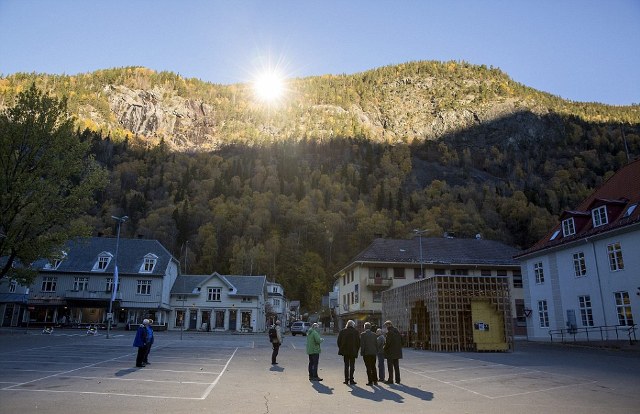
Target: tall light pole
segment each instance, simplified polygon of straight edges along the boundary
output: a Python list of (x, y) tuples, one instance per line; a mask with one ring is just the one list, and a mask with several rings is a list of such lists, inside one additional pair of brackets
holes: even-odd
[(117, 292), (118, 286), (118, 255), (119, 247), (120, 231), (122, 223), (129, 219), (126, 215), (122, 217), (111, 216), (113, 217), (111, 218), (117, 221), (117, 231), (116, 248), (114, 260), (114, 270), (112, 282), (112, 291), (109, 303), (109, 307), (107, 325), (107, 333), (106, 338), (109, 339), (110, 337), (110, 333), (113, 317), (113, 302), (115, 298)]
[(423, 268), (423, 259), (422, 238), (422, 234), (423, 234), (429, 231), (428, 229), (423, 230), (417, 229), (413, 229), (414, 233), (418, 235), (419, 239), (420, 259), (420, 276), (423, 280), (424, 277)]

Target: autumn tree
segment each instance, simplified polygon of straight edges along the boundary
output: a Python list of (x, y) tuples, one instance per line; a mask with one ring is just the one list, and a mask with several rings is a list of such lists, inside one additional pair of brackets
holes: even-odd
[(88, 143), (82, 142), (74, 131), (73, 121), (67, 111), (66, 99), (51, 97), (40, 91), (34, 85), (17, 95), (14, 106), (5, 109), (0, 115), (0, 214), (0, 257), (6, 258), (0, 269), (0, 277), (9, 277), (27, 285), (36, 273), (27, 267), (36, 260), (43, 258), (53, 258), (60, 253), (63, 246), (69, 239), (88, 234), (89, 229), (79, 224), (79, 218), (94, 202), (95, 192), (106, 185), (106, 174), (88, 154)]

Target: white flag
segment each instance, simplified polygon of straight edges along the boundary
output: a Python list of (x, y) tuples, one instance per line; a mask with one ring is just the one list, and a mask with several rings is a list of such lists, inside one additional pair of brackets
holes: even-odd
[(114, 274), (113, 276), (112, 291), (111, 301), (114, 301), (116, 297), (116, 295), (118, 288), (118, 268), (116, 264)]

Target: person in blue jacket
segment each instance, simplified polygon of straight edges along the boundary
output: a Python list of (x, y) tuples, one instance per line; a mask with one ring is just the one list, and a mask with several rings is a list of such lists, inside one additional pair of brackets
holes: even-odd
[(148, 332), (146, 327), (149, 323), (149, 319), (144, 319), (142, 324), (137, 328), (136, 335), (132, 346), (139, 348), (138, 349), (136, 360), (136, 367), (145, 367), (144, 360), (147, 348), (148, 340)]

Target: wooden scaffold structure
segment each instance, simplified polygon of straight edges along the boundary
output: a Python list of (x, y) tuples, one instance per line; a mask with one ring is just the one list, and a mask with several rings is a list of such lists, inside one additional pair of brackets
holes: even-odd
[(383, 320), (391, 320), (398, 329), (405, 335), (406, 345), (417, 348), (448, 352), (463, 351), (505, 351), (513, 349), (513, 331), (510, 304), (509, 282), (507, 277), (494, 276), (436, 275), (426, 279), (400, 287), (382, 292), (382, 312)]

